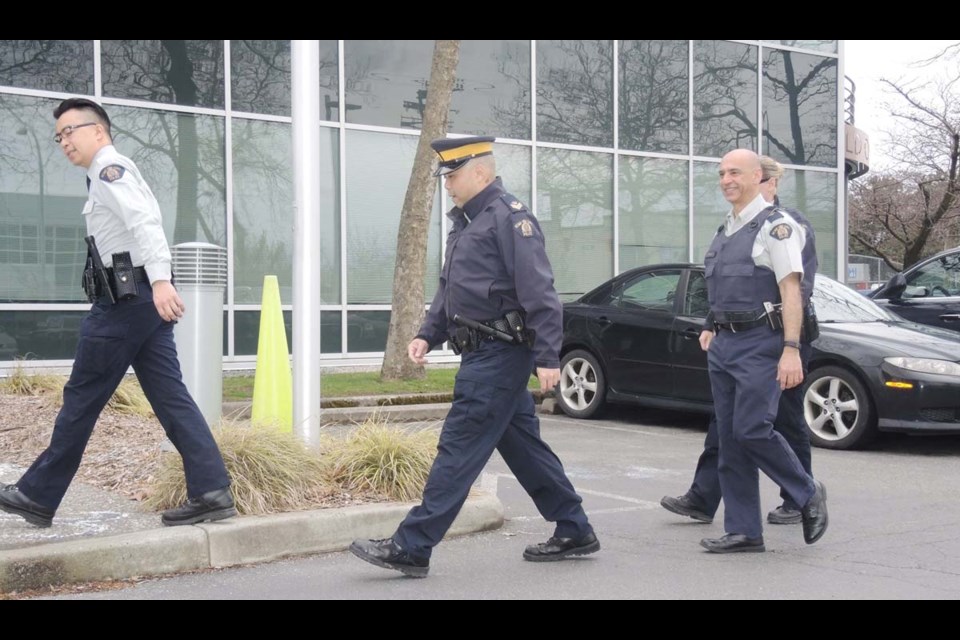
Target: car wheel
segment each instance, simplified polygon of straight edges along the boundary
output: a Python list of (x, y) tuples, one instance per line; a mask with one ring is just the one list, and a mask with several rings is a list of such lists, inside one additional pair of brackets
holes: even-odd
[(561, 363), (561, 372), (557, 400), (563, 412), (572, 417), (581, 418), (589, 418), (597, 416), (603, 406), (606, 391), (604, 375), (596, 358), (586, 350), (574, 350), (564, 356)]
[(806, 380), (803, 404), (805, 417), (812, 443), (819, 447), (844, 450), (863, 447), (877, 435), (875, 412), (872, 401), (864, 385), (852, 372), (837, 366), (825, 366), (809, 372)]

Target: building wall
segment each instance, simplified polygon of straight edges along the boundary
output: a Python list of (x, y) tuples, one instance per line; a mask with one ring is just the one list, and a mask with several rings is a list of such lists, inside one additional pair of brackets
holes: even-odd
[[(716, 169), (722, 154), (742, 146), (774, 156), (788, 168), (781, 190), (781, 201), (806, 212), (817, 230), (822, 272), (837, 276), (838, 229), (841, 225), (838, 99), (840, 41), (464, 40), (448, 124), (451, 134), (497, 135), (497, 166), (507, 188), (534, 211), (543, 225), (560, 295), (569, 300), (626, 268), (662, 261), (699, 260), (728, 207), (718, 191)], [(16, 358), (66, 365), (74, 355), (78, 322), (87, 307), (78, 283), (85, 251), (80, 210), (86, 197), (83, 173), (67, 161), (53, 141), (53, 108), (65, 97), (80, 95), (100, 100), (112, 117), (117, 149), (134, 159), (159, 198), (170, 245), (201, 240), (228, 248), (230, 275), (224, 302), (224, 366), (252, 366), (255, 356), (263, 275), (277, 275), (289, 331), (293, 242), (290, 41), (154, 40), (32, 41), (0, 40), (0, 344), (0, 374)], [(433, 41), (321, 41), (321, 209), (322, 213), (321, 346), (330, 363), (376, 358), (385, 347), (399, 216), (416, 148), (431, 63)], [(442, 259), (446, 202), (439, 180), (429, 237), (425, 305), (433, 296)]]

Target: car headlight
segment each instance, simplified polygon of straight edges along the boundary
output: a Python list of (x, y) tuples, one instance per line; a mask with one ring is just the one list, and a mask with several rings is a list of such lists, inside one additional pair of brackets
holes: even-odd
[(907, 357), (888, 357), (883, 360), (888, 363), (899, 368), (910, 371), (925, 373), (960, 377), (960, 364), (943, 360), (930, 359)]

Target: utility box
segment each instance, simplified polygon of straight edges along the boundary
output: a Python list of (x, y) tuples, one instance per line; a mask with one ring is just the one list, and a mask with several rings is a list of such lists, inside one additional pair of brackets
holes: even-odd
[(222, 413), (223, 307), (225, 290), (227, 283), (227, 249), (211, 244), (192, 241), (171, 247), (173, 276), (176, 288), (186, 307), (186, 312), (174, 327), (174, 335), (184, 383), (211, 428), (219, 423)]

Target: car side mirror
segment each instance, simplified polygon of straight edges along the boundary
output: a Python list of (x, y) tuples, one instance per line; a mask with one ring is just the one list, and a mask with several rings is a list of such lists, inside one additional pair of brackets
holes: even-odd
[(888, 299), (900, 299), (905, 291), (907, 284), (906, 280), (902, 273), (898, 273), (892, 277), (885, 287), (885, 291), (882, 292)]

